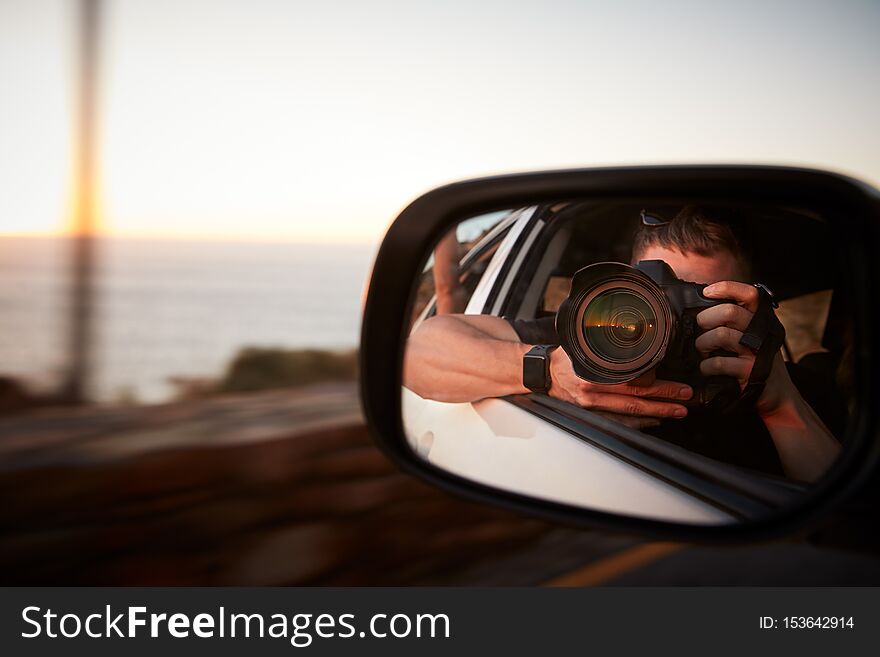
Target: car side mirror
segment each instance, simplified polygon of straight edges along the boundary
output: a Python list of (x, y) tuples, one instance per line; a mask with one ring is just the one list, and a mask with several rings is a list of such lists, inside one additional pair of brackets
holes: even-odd
[(401, 468), (454, 493), (561, 522), (683, 540), (742, 540), (772, 537), (804, 529), (876, 474), (879, 455), (873, 375), (880, 363), (873, 331), (880, 277), (872, 262), (878, 250), (879, 193), (863, 183), (831, 173), (779, 167), (673, 166), (531, 173), (468, 181), (433, 190), (411, 203), (391, 225), (377, 255), (365, 303), (360, 356), (361, 390), (365, 413), (376, 442)]

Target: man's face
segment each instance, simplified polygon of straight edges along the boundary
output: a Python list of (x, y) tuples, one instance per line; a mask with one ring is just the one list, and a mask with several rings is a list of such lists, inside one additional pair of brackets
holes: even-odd
[(725, 280), (746, 282), (743, 268), (735, 256), (727, 250), (723, 249), (708, 256), (668, 249), (661, 246), (648, 246), (635, 260), (663, 260), (672, 268), (676, 275), (681, 280), (704, 284), (709, 284)]

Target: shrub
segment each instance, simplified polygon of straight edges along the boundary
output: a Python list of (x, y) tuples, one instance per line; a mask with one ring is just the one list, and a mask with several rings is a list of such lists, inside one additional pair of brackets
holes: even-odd
[(296, 350), (288, 350), (275, 348), (246, 348), (239, 352), (230, 364), (218, 387), (220, 392), (251, 391), (278, 388), (289, 388), (330, 381), (352, 381), (357, 379), (357, 352), (353, 350), (341, 352), (314, 349)]

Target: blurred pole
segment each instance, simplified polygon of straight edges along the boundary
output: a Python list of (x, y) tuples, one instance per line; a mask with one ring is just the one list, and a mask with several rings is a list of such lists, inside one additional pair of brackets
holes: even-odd
[(96, 157), (97, 145), (96, 117), (97, 107), (101, 0), (79, 0), (77, 58), (74, 189), (72, 252), (70, 333), (69, 337), (70, 367), (63, 391), (64, 401), (82, 403), (87, 400), (92, 361), (93, 339), (94, 281), (96, 219), (97, 169)]

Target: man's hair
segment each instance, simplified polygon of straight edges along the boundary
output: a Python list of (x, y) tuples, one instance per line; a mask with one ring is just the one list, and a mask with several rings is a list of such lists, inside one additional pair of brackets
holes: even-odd
[(720, 213), (710, 213), (707, 209), (697, 206), (689, 205), (682, 208), (669, 223), (657, 226), (640, 225), (633, 240), (633, 259), (650, 247), (657, 246), (685, 253), (693, 253), (703, 256), (709, 256), (725, 250), (731, 253), (741, 264), (744, 269), (748, 270), (749, 262), (739, 241), (727, 221), (720, 217)]

